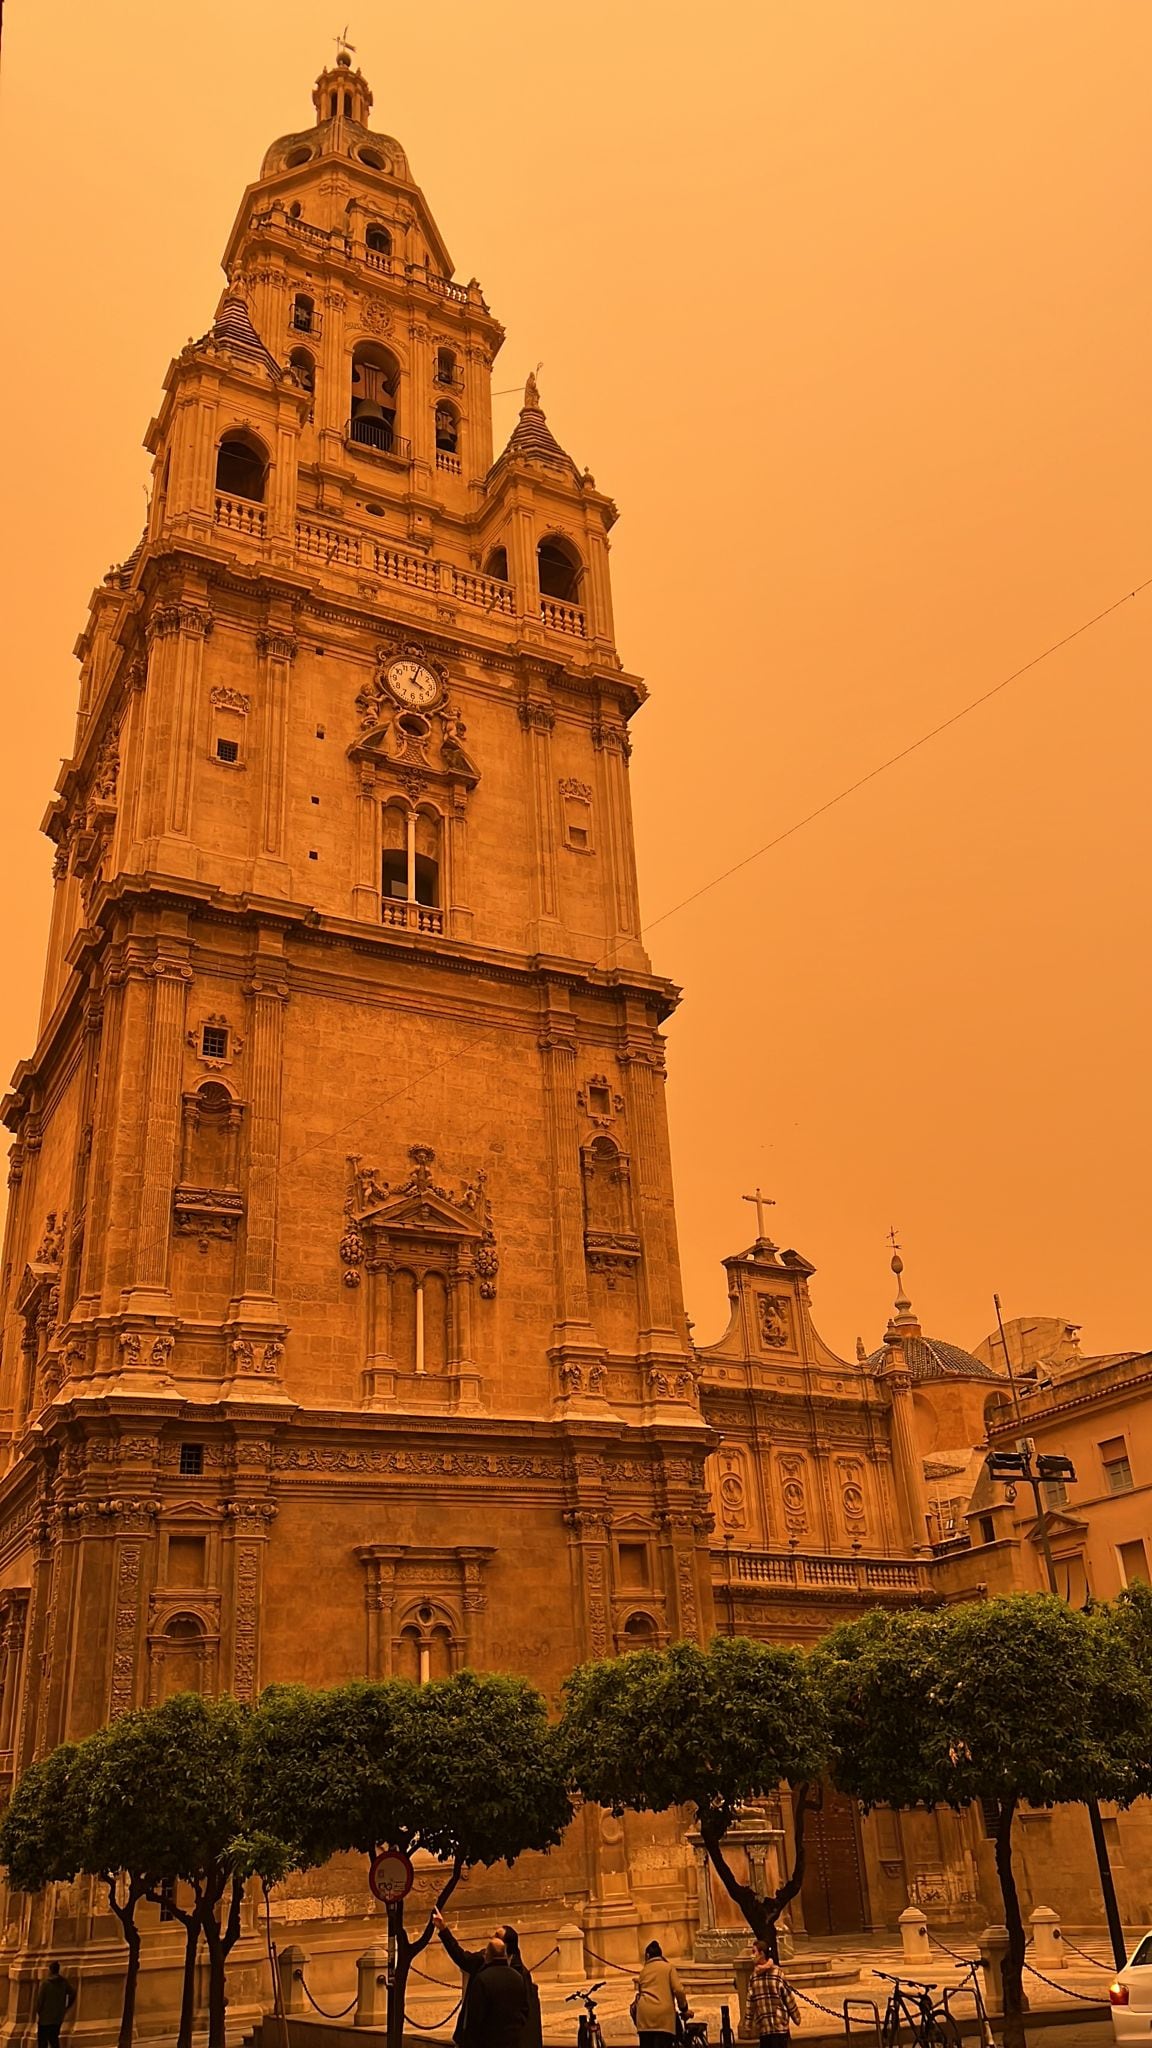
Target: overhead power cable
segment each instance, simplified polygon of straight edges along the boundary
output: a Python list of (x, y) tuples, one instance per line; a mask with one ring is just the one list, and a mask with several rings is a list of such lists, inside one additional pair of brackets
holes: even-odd
[(954, 713), (862, 775), (761, 846), (723, 870), (641, 927), (647, 933), (838, 806), (843, 801), (971, 714), (1013, 683), (1127, 604), (1152, 585), (1152, 575), (997, 682)]
[[(833, 795), (758, 848), (720, 872), (642, 927), (644, 935), (802, 830), (902, 760), (910, 756), (1051, 657), (1152, 587), (1152, 575), (1078, 625), (946, 718)], [(447, 1067), (455, 1053), (451, 1052), (409, 1073), (398, 1087), (392, 1088), (362, 1106), (352, 1122), (328, 1137), (348, 1136), (384, 1106), (408, 1093), (416, 1082), (426, 1080)], [(318, 1148), (318, 1144), (303, 1148), (284, 1162), (285, 1169)], [(591, 963), (591, 972), (608, 965), (606, 957)]]

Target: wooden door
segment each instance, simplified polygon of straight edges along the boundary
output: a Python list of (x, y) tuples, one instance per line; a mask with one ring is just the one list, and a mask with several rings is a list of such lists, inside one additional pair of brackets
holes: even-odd
[(868, 1925), (862, 1868), (859, 1822), (856, 1802), (824, 1783), (820, 1808), (807, 1814), (805, 1828), (807, 1855), (801, 1898), (805, 1928), (811, 1936), (829, 1936), (863, 1931)]

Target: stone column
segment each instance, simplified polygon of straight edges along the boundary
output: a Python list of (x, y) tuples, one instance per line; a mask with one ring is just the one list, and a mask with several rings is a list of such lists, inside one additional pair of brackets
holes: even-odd
[(596, 1659), (611, 1656), (613, 1649), (609, 1597), (609, 1546), (610, 1516), (606, 1507), (582, 1507), (565, 1510), (564, 1521), (570, 1532), (569, 1541), (577, 1576), (583, 1652), (586, 1657)]
[(142, 1107), (141, 1187), (130, 1279), (121, 1297), (126, 1314), (170, 1317), (172, 1307), (169, 1279), (172, 1196), (179, 1156), (182, 1074), (188, 986), (192, 979), (186, 944), (179, 948), (170, 943), (151, 965), (152, 996), (146, 1037), (140, 1042), (148, 1045), (148, 1067)]
[(430, 373), (430, 331), (424, 320), (412, 319), (409, 324), (410, 366), (405, 395), (406, 403), (399, 416), (398, 427), (401, 434), (408, 437), (412, 445), (414, 489), (424, 497), (432, 491), (435, 474), (435, 435)]
[(229, 1319), (241, 1334), (281, 1338), (286, 1328), (276, 1296), (276, 1258), (279, 1191), (284, 1014), (289, 995), (281, 932), (262, 930), (246, 991), (249, 1001), (246, 1059), (249, 1090), (244, 1236), (241, 1260), (241, 1294), (230, 1307)]
[(670, 1160), (663, 1142), (663, 1050), (654, 1038), (648, 1046), (635, 1045), (619, 1055), (627, 1077), (627, 1106), (636, 1167), (636, 1225), (641, 1238), (642, 1256), (638, 1270), (641, 1349), (657, 1344), (666, 1349), (670, 1340), (675, 1341), (671, 1271), (676, 1261), (674, 1241), (669, 1247), (672, 1196)]
[(385, 1410), (396, 1407), (396, 1362), (392, 1354), (392, 1284), (394, 1264), (389, 1256), (370, 1258), (367, 1267), (368, 1302), (367, 1307), (368, 1335), (368, 1354), (365, 1372), (364, 1407)]
[(898, 1348), (892, 1364), (878, 1372), (877, 1378), (889, 1391), (892, 1415), (894, 1466), (904, 1513), (906, 1539), (911, 1549), (921, 1551), (928, 1548), (927, 1502), (924, 1489), (922, 1459), (917, 1439), (910, 1374), (904, 1366), (902, 1350)]
[(296, 635), (283, 624), (272, 624), (258, 636), (257, 647), (265, 665), (261, 695), (261, 734), (262, 776), (259, 844), (254, 872), (254, 885), (259, 893), (283, 897), (290, 893), (292, 873), (286, 847), (286, 794), (288, 739), (288, 702), (292, 665), (297, 649)]
[(609, 866), (611, 893), (606, 907), (609, 913), (608, 937), (640, 950), (640, 915), (626, 766), (631, 746), (625, 726), (614, 722), (598, 720), (591, 729), (597, 756), (598, 801), (603, 823), (603, 834)]
[(253, 1500), (237, 1500), (226, 1503), (226, 1582), (230, 1580), (231, 1639), (231, 1690), (237, 1699), (251, 1703), (259, 1692), (259, 1655), (263, 1554), (277, 1510), (272, 1502)]
[(3, 1636), (4, 1678), (3, 1700), (0, 1706), (0, 1752), (7, 1754), (13, 1750), (20, 1701), (25, 1634), (29, 1595), (23, 1591), (15, 1591), (9, 1597)]
[(114, 1594), (108, 1720), (116, 1719), (143, 1702), (145, 1674), (143, 1648), (147, 1599), (154, 1579), (153, 1552), (158, 1501), (145, 1499), (112, 1504), (116, 1510), (110, 1525), (116, 1536), (113, 1575)]
[(490, 393), (491, 360), (487, 349), (482, 343), (472, 342), (457, 353), (465, 365), (465, 394), (469, 458), (467, 480), (484, 478), (491, 466), (493, 458)]
[(552, 1194), (552, 1229), (554, 1256), (555, 1314), (554, 1345), (565, 1348), (573, 1344), (586, 1351), (592, 1345), (583, 1233), (581, 1174), (576, 1096), (576, 1040), (574, 1020), (566, 1014), (549, 1013), (538, 1041), (543, 1063), (543, 1080), (549, 1144), (549, 1166)]
[(376, 790), (376, 770), (371, 762), (361, 762), (360, 766), (359, 793), (356, 802), (356, 833), (355, 878), (352, 890), (352, 916), (378, 926), (381, 918), (381, 886), (380, 805)]
[(534, 699), (519, 706), (519, 717), (528, 739), (527, 783), (530, 807), (533, 858), (531, 864), (533, 896), (528, 950), (554, 953), (562, 950), (562, 935), (558, 917), (555, 805), (553, 795), (551, 736), (556, 719), (551, 705)]
[(448, 932), (453, 938), (468, 940), (473, 935), (474, 915), (468, 904), (467, 818), (467, 793), (458, 786), (453, 788), (452, 809), (444, 822), (447, 842), (444, 850), (447, 863), (447, 877), (450, 894)]
[(450, 1324), (450, 1357), (448, 1362), (453, 1408), (460, 1413), (479, 1413), (482, 1407), (482, 1378), (472, 1354), (474, 1274), (469, 1253), (462, 1252), (456, 1268), (448, 1277)]
[(196, 716), (200, 700), (204, 647), (213, 627), (212, 614), (205, 605), (184, 601), (156, 609), (149, 623), (151, 632), (172, 646), (164, 648), (163, 673), (152, 685), (157, 694), (147, 768), (163, 782), (163, 815), (155, 827), (160, 838), (155, 857), (160, 866), (183, 876), (196, 873), (196, 851), (189, 837), (191, 789), (196, 750), (195, 741)]

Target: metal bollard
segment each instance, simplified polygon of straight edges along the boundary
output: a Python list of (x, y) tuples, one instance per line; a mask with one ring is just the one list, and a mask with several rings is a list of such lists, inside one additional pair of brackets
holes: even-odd
[(735, 2038), (731, 2024), (730, 2009), (728, 2003), (721, 2003), (720, 2008), (720, 2048), (734, 2048)]

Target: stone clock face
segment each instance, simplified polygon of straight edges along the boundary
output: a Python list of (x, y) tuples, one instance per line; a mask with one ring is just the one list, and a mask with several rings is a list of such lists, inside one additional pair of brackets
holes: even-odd
[(403, 659), (392, 663), (387, 672), (387, 682), (390, 692), (397, 701), (410, 708), (427, 710), (435, 703), (441, 692), (440, 680), (432, 670), (416, 659)]

